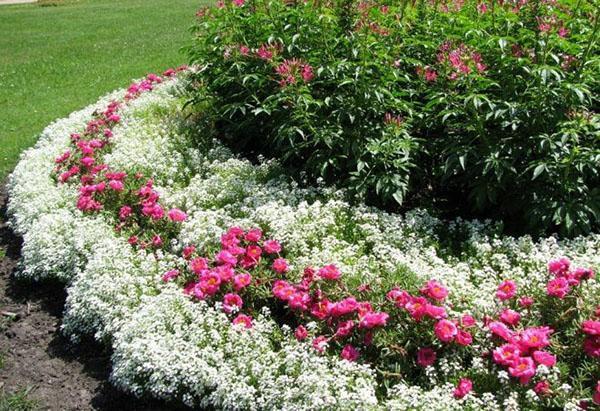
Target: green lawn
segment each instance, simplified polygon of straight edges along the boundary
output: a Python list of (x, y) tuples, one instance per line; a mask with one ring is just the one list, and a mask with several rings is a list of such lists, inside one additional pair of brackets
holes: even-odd
[(130, 80), (152, 71), (160, 72), (167, 67), (184, 63), (186, 59), (179, 49), (191, 39), (188, 28), (192, 24), (195, 12), (205, 0), (56, 0), (57, 6), (43, 6), (36, 4), (0, 6), (0, 183), (16, 164), (20, 152), (35, 142), (36, 137), (48, 123), (92, 102), (108, 91), (128, 85)]

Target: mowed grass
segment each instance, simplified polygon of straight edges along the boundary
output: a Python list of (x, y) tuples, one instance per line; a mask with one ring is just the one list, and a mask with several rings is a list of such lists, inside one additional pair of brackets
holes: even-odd
[(131, 79), (140, 77), (149, 72), (162, 72), (165, 68), (186, 63), (186, 57), (179, 50), (192, 39), (188, 30), (193, 22), (195, 11), (209, 0), (45, 0), (46, 6), (35, 4), (0, 6), (0, 184), (15, 165), (22, 150), (32, 145), (45, 126), (54, 120), (95, 101), (100, 96), (114, 89), (127, 86)]

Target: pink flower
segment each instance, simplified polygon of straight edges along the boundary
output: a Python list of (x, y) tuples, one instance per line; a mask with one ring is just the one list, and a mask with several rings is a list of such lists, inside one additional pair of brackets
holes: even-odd
[(280, 253), (282, 248), (280, 243), (278, 241), (274, 240), (267, 240), (263, 243), (263, 247), (266, 253), (271, 254), (275, 254)]
[(85, 157), (80, 160), (80, 161), (83, 166), (90, 168), (95, 162), (94, 158), (90, 157)]
[(308, 64), (304, 64), (302, 67), (302, 71), (301, 73), (303, 81), (306, 83), (310, 82), (314, 77), (314, 75), (312, 67)]
[(488, 328), (493, 334), (498, 336), (507, 342), (513, 342), (515, 337), (515, 333), (509, 329), (505, 324), (497, 321), (494, 321), (488, 324)]
[(436, 324), (434, 328), (435, 334), (440, 341), (447, 343), (453, 341), (457, 334), (458, 330), (455, 324), (451, 321), (443, 319), (445, 320), (439, 320)]
[(221, 250), (215, 257), (218, 263), (223, 264), (227, 264), (233, 266), (237, 265), (237, 258), (230, 253), (229, 251), (225, 250)]
[(201, 257), (197, 257), (197, 258), (192, 259), (189, 264), (190, 269), (194, 274), (199, 275), (205, 270), (207, 270), (208, 266), (207, 260), (206, 259)]
[(221, 282), (225, 283), (230, 281), (233, 277), (235, 273), (234, 269), (231, 266), (227, 265), (220, 265), (222, 266), (217, 266), (214, 270), (219, 276), (221, 280)]
[(584, 352), (589, 356), (593, 358), (600, 358), (600, 336), (589, 336), (584, 339), (583, 348)]
[(492, 356), (495, 362), (502, 365), (511, 365), (519, 358), (521, 353), (517, 345), (513, 344), (505, 344), (493, 350)]
[(519, 344), (525, 347), (532, 348), (536, 349), (545, 347), (550, 344), (549, 337), (553, 330), (548, 327), (532, 327), (523, 331), (520, 337)]
[(182, 254), (184, 259), (189, 259), (196, 250), (196, 247), (192, 245), (187, 245), (189, 246), (183, 247), (183, 249)]
[(448, 294), (448, 290), (440, 283), (434, 280), (429, 280), (425, 285), (420, 291), (424, 296), (440, 301), (444, 300)]
[(456, 343), (462, 346), (467, 346), (471, 344), (473, 340), (472, 335), (468, 332), (464, 330), (458, 330), (458, 332), (456, 336)]
[(299, 325), (296, 329), (294, 335), (295, 333), (295, 337), (298, 341), (302, 341), (306, 339), (308, 335), (308, 331), (307, 330), (303, 325)]
[(246, 273), (235, 275), (233, 281), (235, 291), (239, 291), (244, 288), (250, 285), (252, 278), (250, 274)]
[(565, 257), (560, 258), (555, 260), (551, 260), (548, 264), (548, 268), (549, 272), (556, 276), (564, 276), (568, 273), (571, 263), (569, 259)]
[(346, 360), (352, 362), (356, 361), (359, 357), (359, 353), (353, 346), (348, 344), (349, 345), (345, 345), (341, 352), (341, 357)]
[(466, 314), (461, 317), (461, 325), (466, 328), (468, 328), (473, 326), (476, 324), (475, 319), (470, 315)]
[(288, 306), (292, 309), (303, 310), (307, 310), (311, 299), (308, 293), (304, 292), (294, 292), (288, 299)]
[(370, 312), (363, 315), (360, 321), (359, 326), (362, 328), (371, 329), (377, 327), (381, 327), (385, 326), (389, 317), (388, 313), (382, 312)]
[(424, 74), (425, 80), (428, 82), (434, 82), (436, 81), (438, 76), (437, 72), (433, 69), (429, 68), (426, 68)]
[(233, 321), (233, 325), (237, 325), (241, 324), (247, 329), (252, 328), (253, 324), (252, 323), (252, 318), (249, 316), (243, 314), (239, 314)]
[(180, 273), (179, 270), (175, 269), (172, 269), (163, 274), (162, 279), (163, 282), (168, 282), (178, 277)]
[(245, 0), (233, 0), (233, 4), (238, 7), (242, 7), (245, 3)]
[(313, 348), (322, 354), (325, 350), (326, 349), (328, 340), (325, 336), (319, 336), (312, 340), (312, 342)]
[(122, 221), (127, 219), (132, 213), (132, 209), (130, 206), (124, 205), (126, 206), (122, 206), (119, 211), (119, 219), (122, 220)]
[(321, 300), (315, 303), (311, 306), (311, 314), (315, 317), (321, 320), (326, 319), (329, 314), (329, 308), (330, 302), (326, 299)]
[(582, 322), (582, 331), (586, 334), (594, 336), (600, 335), (600, 321), (588, 320), (586, 320)]
[(223, 311), (228, 314), (229, 314), (242, 308), (243, 304), (242, 298), (238, 294), (232, 293), (226, 293), (223, 298)]
[(425, 307), (425, 314), (429, 317), (435, 319), (441, 319), (447, 317), (447, 314), (445, 308), (431, 304), (427, 304)]
[(425, 347), (419, 349), (417, 353), (417, 364), (420, 366), (425, 368), (434, 364), (436, 360), (437, 356), (436, 352), (431, 348)]
[(120, 191), (119, 192), (124, 190), (124, 185), (122, 181), (116, 180), (110, 180), (108, 184), (110, 188), (116, 191)]
[(354, 328), (354, 324), (355, 325), (353, 320), (349, 320), (339, 323), (335, 334), (335, 337), (345, 337), (349, 336)]
[(545, 351), (534, 351), (533, 353), (533, 357), (535, 361), (539, 364), (549, 367), (553, 367), (556, 363), (556, 357), (553, 355)]
[(108, 121), (116, 123), (120, 122), (121, 117), (117, 114), (111, 114), (107, 119)]
[(240, 54), (244, 56), (248, 56), (250, 51), (250, 50), (247, 46), (243, 45), (242, 44), (239, 48)]
[(567, 279), (563, 277), (558, 277), (549, 281), (546, 288), (548, 296), (553, 296), (561, 299), (565, 297), (568, 293), (570, 289)]
[(255, 261), (259, 260), (262, 254), (262, 250), (259, 246), (255, 245), (252, 245), (248, 246), (245, 252), (247, 256)]
[(258, 57), (263, 60), (271, 60), (273, 56), (273, 52), (268, 48), (264, 45), (263, 45), (258, 49), (257, 53)]
[(394, 302), (395, 305), (399, 308), (404, 308), (406, 304), (410, 301), (411, 297), (409, 293), (403, 290), (398, 289), (394, 288), (387, 293), (386, 298), (390, 301)]
[(524, 296), (520, 298), (518, 302), (521, 307), (526, 308), (527, 308), (533, 305), (534, 301), (535, 300), (531, 297), (527, 296)]
[(426, 314), (429, 303), (425, 298), (421, 297), (413, 297), (410, 301), (406, 303), (405, 308), (409, 313), (416, 321), (420, 321)]
[(339, 270), (335, 265), (331, 264), (323, 267), (318, 271), (318, 275), (322, 278), (328, 280), (336, 280), (340, 278), (341, 274)]
[(176, 208), (172, 208), (174, 209), (169, 210), (168, 215), (169, 219), (174, 222), (182, 222), (186, 220), (187, 218), (187, 214), (181, 210)]
[(499, 285), (496, 293), (496, 297), (502, 301), (507, 300), (515, 296), (517, 290), (516, 283), (511, 280), (506, 280)]
[(521, 317), (519, 313), (516, 311), (509, 309), (504, 309), (501, 314), (500, 316), (500, 320), (504, 323), (511, 326), (514, 326), (519, 323)]
[(535, 393), (539, 395), (540, 396), (544, 396), (550, 394), (550, 384), (547, 380), (544, 380), (537, 382), (533, 389)]
[(161, 247), (163, 243), (162, 238), (158, 235), (154, 235), (152, 239), (152, 245), (155, 247)]
[(213, 295), (219, 291), (221, 283), (221, 278), (217, 273), (213, 271), (203, 273), (200, 277), (200, 287), (203, 292), (208, 295)]
[(596, 405), (600, 405), (600, 380), (598, 380), (596, 386), (595, 391), (592, 397), (592, 400)]
[(254, 229), (249, 230), (247, 234), (245, 236), (245, 240), (251, 242), (257, 242), (261, 240), (263, 233), (261, 232), (263, 231), (258, 228), (254, 228)]
[(354, 312), (358, 307), (358, 303), (355, 298), (350, 297), (333, 304), (330, 310), (330, 314), (334, 317), (339, 317)]
[(272, 269), (276, 272), (280, 274), (286, 273), (289, 269), (288, 261), (283, 258), (278, 258), (276, 259), (275, 259), (272, 265)]
[(508, 370), (510, 375), (514, 377), (519, 377), (521, 382), (526, 383), (529, 379), (535, 375), (536, 371), (536, 367), (534, 361), (529, 357), (520, 357), (515, 359), (513, 363), (509, 366)]
[(456, 388), (455, 388), (453, 393), (454, 397), (459, 399), (462, 398), (472, 391), (473, 385), (472, 381), (470, 379), (466, 378), (461, 378)]

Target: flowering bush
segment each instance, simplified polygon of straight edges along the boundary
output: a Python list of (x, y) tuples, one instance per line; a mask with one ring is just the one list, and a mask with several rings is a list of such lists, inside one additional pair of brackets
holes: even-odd
[(507, 409), (586, 408), (600, 402), (598, 385), (600, 345), (600, 283), (594, 270), (600, 267), (600, 236), (592, 234), (571, 240), (516, 238), (500, 235), (492, 222), (441, 221), (418, 209), (403, 216), (343, 201), (343, 194), (327, 187), (300, 188), (282, 174), (276, 161), (251, 162), (237, 157), (189, 120), (183, 92), (190, 74), (168, 71), (162, 76), (150, 76), (47, 128), (36, 147), (26, 152), (9, 180), (11, 225), (24, 237), (22, 276), (37, 279), (53, 277), (63, 280), (69, 289), (62, 330), (75, 340), (88, 333), (114, 347), (112, 383), (135, 394), (180, 400), (190, 405), (231, 409)]
[(285, 165), (349, 188), (373, 203), (393, 206), (393, 202), (434, 206), (456, 215), (475, 213), (504, 220), (513, 230), (537, 233), (558, 229), (564, 234), (586, 233), (598, 226), (600, 182), (597, 166), (600, 129), (596, 111), (598, 91), (598, 12), (585, 2), (557, 1), (432, 1), (424, 2), (348, 1), (226, 0), (214, 8), (200, 10), (193, 44), (188, 51), (193, 62), (203, 67), (194, 76), (193, 93), (203, 117), (215, 122), (217, 135), (237, 150), (281, 158)]

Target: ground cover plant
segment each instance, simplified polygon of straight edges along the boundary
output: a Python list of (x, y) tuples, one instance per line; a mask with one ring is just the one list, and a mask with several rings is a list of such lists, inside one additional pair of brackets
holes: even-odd
[(346, 193), (327, 186), (300, 186), (288, 177), (277, 160), (250, 161), (236, 156), (186, 109), (187, 91), (197, 74), (183, 67), (151, 75), (46, 128), (35, 148), (26, 152), (9, 180), (11, 225), (24, 239), (20, 276), (33, 279), (55, 278), (64, 281), (69, 290), (62, 329), (75, 340), (87, 334), (114, 347), (112, 383), (135, 394), (180, 400), (190, 405), (234, 409), (506, 409), (589, 408), (600, 402), (598, 342), (600, 286), (595, 270), (600, 266), (600, 236), (594, 234), (572, 239), (513, 237), (503, 235), (498, 224), (463, 220), (443, 221), (420, 209), (401, 215), (345, 201)]
[(239, 0), (219, 2), (218, 7), (199, 11), (194, 43), (189, 50), (192, 61), (203, 68), (195, 74), (194, 93), (200, 112), (216, 125), (217, 135), (237, 150), (279, 158), (288, 166), (306, 173), (314, 182), (320, 177), (356, 192), (372, 203), (394, 209), (396, 202), (408, 209), (417, 205), (437, 208), (448, 215), (477, 215), (502, 220), (512, 232), (579, 234), (598, 228), (600, 189), (600, 134), (598, 114), (598, 9), (594, 2), (562, 0), (506, 1), (305, 1)]
[(178, 49), (189, 39), (188, 28), (193, 21), (193, 13), (203, 1), (193, 0), (166, 1), (162, 0), (131, 0), (124, 2), (105, 0), (63, 0), (22, 5), (0, 6), (0, 107), (2, 111), (0, 126), (0, 181), (4, 181), (17, 162), (19, 153), (34, 143), (37, 136), (49, 122), (95, 101), (99, 96), (125, 84), (132, 78), (143, 75), (152, 67), (165, 67), (179, 63), (183, 58)]

